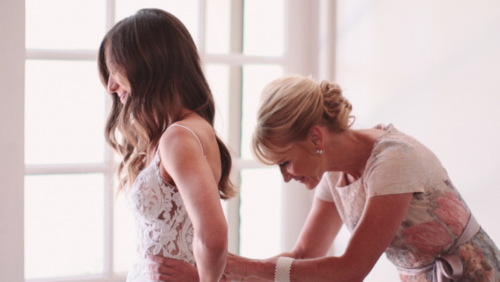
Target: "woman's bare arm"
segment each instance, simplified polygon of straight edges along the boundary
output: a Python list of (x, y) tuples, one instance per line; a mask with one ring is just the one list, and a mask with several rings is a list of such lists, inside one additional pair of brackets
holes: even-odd
[(284, 253), (264, 261), (251, 259), (246, 258), (230, 254), (228, 260), (225, 272), (225, 276), (232, 279), (239, 279), (243, 278), (247, 281), (264, 281), (259, 276), (254, 274), (255, 270), (253, 266), (261, 267), (261, 264), (265, 261), (275, 264), (278, 257), (283, 256), (292, 257), (297, 259), (316, 258), (324, 256), (327, 252), (339, 230), (342, 225), (341, 219), (333, 202), (329, 202), (314, 198), (313, 205), (299, 237), (294, 248), (291, 252)]
[(337, 235), (343, 223), (338, 213), (336, 206), (333, 202), (329, 202), (321, 200), (315, 197), (313, 201), (313, 205), (292, 252), (294, 258), (300, 259), (311, 258), (316, 258), (325, 256), (333, 241)]
[[(366, 208), (352, 236), (345, 253), (340, 257), (327, 257), (308, 259), (298, 259), (293, 262), (290, 273), (291, 281), (362, 281), (371, 270), (379, 258), (393, 239), (405, 216), (411, 201), (413, 193), (372, 197), (368, 200)], [(244, 270), (247, 277), (255, 277), (265, 281), (274, 281), (275, 270), (277, 258), (265, 260), (249, 260), (244, 265)], [(309, 246), (314, 241), (305, 240), (305, 246)], [(316, 236), (308, 236), (313, 239)]]
[(192, 133), (182, 128), (173, 127), (167, 131), (159, 141), (161, 159), (165, 169), (174, 181), (180, 193), (188, 214), (192, 222), (194, 231), (193, 246), (193, 251), (196, 261), (200, 281), (219, 281), (225, 266), (227, 255), (227, 225), (220, 202), (217, 184), (210, 166), (204, 156), (198, 141)]

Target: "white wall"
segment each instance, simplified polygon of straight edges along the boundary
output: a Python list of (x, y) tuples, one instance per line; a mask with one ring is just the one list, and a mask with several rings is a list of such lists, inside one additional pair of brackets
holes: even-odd
[(25, 53), (24, 40), (24, 1), (14, 0), (1, 0), (0, 5), (0, 186), (0, 281), (18, 282), (24, 280), (24, 264), (23, 231), (24, 227), (23, 212), (24, 148), (24, 60)]
[(500, 0), (473, 1), (432, 0), (402, 1), (346, 0), (337, 2), (337, 41), (336, 80), (345, 90), (345, 94), (353, 104), (355, 114), (357, 118), (356, 128), (371, 127), (379, 123), (392, 123), (400, 130), (415, 137), (429, 147), (439, 157), (455, 185), (484, 229), (496, 243), (500, 246), (500, 226), (498, 218), (500, 211), (500, 102)]

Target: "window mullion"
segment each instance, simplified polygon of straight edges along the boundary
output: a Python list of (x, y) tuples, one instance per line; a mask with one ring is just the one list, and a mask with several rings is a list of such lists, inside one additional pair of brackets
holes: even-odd
[[(114, 246), (113, 242), (114, 234), (114, 204), (113, 189), (114, 161), (112, 149), (106, 145), (105, 154), (105, 162), (108, 169), (107, 173), (105, 175), (105, 192), (104, 199), (105, 203), (104, 216), (104, 266), (104, 272), (109, 277), (114, 277)], [(106, 30), (110, 30), (115, 24), (116, 5), (115, 0), (107, 0), (106, 5)], [(107, 94), (105, 105), (109, 112), (111, 108), (112, 102), (109, 96)]]
[[(235, 154), (233, 157), (238, 160), (240, 159), (241, 129), (241, 119), (242, 107), (241, 103), (242, 95), (242, 66), (232, 66), (230, 69), (229, 107), (230, 111), (229, 116), (229, 145)], [(241, 54), (243, 47), (243, 0), (231, 0), (231, 11), (230, 52), (233, 54)], [(235, 253), (239, 253), (239, 214), (240, 198), (238, 196), (228, 201), (228, 209), (229, 251)], [(240, 186), (240, 170), (236, 165), (230, 178), (235, 185)]]
[(336, 1), (330, 0), (320, 0), (318, 12), (319, 13), (318, 40), (318, 79), (320, 80), (327, 79), (335, 82), (335, 68), (336, 44)]
[(206, 63), (218, 63), (227, 64), (233, 66), (241, 66), (245, 64), (271, 64), (284, 65), (286, 62), (286, 58), (283, 56), (247, 56), (240, 53), (234, 53), (230, 54), (226, 54), (222, 55), (218, 54), (206, 54), (202, 55), (202, 60)]
[(113, 264), (114, 260), (113, 251), (113, 210), (114, 202), (112, 184), (112, 173), (106, 173), (105, 178), (104, 205), (105, 203), (104, 216), (105, 216), (104, 221), (104, 269), (104, 273), (110, 276), (114, 276), (114, 269)]
[(82, 60), (93, 61), (97, 59), (97, 50), (53, 50), (31, 49), (26, 49), (26, 60)]
[(199, 26), (198, 47), (197, 45), (199, 54), (203, 55), (205, 54), (206, 30), (206, 0), (199, 0)]
[(59, 164), (51, 165), (25, 165), (25, 174), (28, 175), (59, 174), (71, 174), (94, 173), (104, 173), (104, 174), (112, 172), (112, 167), (104, 162), (100, 164), (65, 164), (57, 165)]
[(24, 249), (23, 245), (24, 223), (24, 191), (23, 187), (24, 179), (24, 99), (25, 83), (24, 79), (25, 67), (24, 61), (25, 31), (25, 1), (0, 1), (0, 38), (2, 38), (0, 60), (0, 86), (2, 90), (0, 107), (0, 153), (2, 157), (0, 161), (0, 178), (2, 182), (2, 196), (0, 200), (0, 281), (24, 281)]
[(106, 5), (107, 5), (106, 10), (106, 30), (109, 30), (114, 26), (115, 22), (115, 17), (116, 5), (115, 0), (107, 0)]

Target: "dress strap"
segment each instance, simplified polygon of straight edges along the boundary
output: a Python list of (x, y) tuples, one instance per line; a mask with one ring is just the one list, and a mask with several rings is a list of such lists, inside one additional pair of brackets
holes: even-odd
[(200, 140), (194, 131), (187, 127), (183, 125), (175, 123), (174, 123), (170, 125), (170, 127), (175, 126), (183, 127), (184, 128), (188, 130), (195, 136), (199, 143), (202, 150), (202, 152), (206, 159), (206, 155), (204, 153), (203, 147), (201, 142)]

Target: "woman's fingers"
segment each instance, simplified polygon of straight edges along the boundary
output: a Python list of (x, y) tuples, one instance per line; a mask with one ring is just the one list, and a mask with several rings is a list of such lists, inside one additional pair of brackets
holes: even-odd
[(149, 272), (158, 273), (166, 275), (173, 275), (176, 271), (176, 269), (172, 267), (168, 267), (163, 265), (157, 264), (149, 264), (147, 268)]
[(165, 275), (157, 273), (148, 273), (147, 276), (150, 279), (154, 281), (171, 282), (176, 280), (174, 280), (170, 279), (174, 277), (166, 275)]
[(199, 281), (197, 273), (189, 273), (177, 271), (175, 271), (170, 274), (156, 273), (147, 273), (146, 276), (150, 279), (154, 281), (169, 282), (197, 282)]
[(172, 282), (198, 282), (198, 273), (196, 268), (190, 264), (184, 261), (172, 259), (167, 258), (159, 256), (148, 256), (148, 258), (152, 263), (147, 266), (148, 272), (147, 276), (153, 281)]

